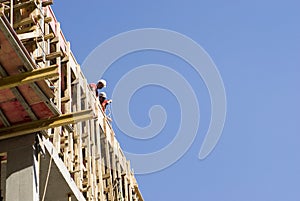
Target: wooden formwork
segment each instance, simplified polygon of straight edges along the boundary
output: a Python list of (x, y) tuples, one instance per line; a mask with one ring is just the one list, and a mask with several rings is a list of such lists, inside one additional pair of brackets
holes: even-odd
[(77, 186), (83, 194), (86, 200), (117, 201), (121, 200), (128, 201), (142, 201), (143, 199), (139, 190), (129, 163), (126, 159), (115, 136), (114, 132), (104, 113), (101, 109), (99, 101), (91, 89), (78, 64), (70, 48), (70, 44), (65, 38), (60, 28), (60, 24), (57, 20), (50, 6), (53, 2), (49, 0), (12, 0), (8, 1), (2, 0), (0, 10), (7, 18), (34, 62), (37, 68), (43, 68), (53, 66), (57, 67), (58, 76), (51, 78), (44, 78), (52, 92), (53, 91), (54, 96), (48, 100), (53, 102), (57, 110), (61, 114), (70, 114), (85, 110), (91, 110), (94, 118), (74, 123), (49, 129), (43, 132), (46, 137), (50, 139), (63, 162), (69, 171)]

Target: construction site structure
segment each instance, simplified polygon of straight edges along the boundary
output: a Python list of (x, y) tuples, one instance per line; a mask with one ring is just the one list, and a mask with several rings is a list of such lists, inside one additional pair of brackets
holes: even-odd
[(125, 157), (112, 128), (95, 94), (90, 87), (70, 49), (70, 44), (65, 38), (60, 28), (60, 24), (57, 20), (51, 8), (52, 0), (0, 0), (0, 157), (1, 163), (0, 168), (1, 180), (0, 184), (1, 196), (0, 200), (7, 201), (81, 201), (85, 200), (118, 201), (144, 201), (141, 194), (129, 162)]

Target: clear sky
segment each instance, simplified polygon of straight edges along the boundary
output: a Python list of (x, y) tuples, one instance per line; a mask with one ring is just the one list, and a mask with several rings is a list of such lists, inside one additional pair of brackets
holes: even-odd
[[(165, 169), (148, 174), (137, 175), (139, 186), (146, 201), (300, 201), (300, 74), (300, 1), (294, 0), (278, 1), (265, 0), (239, 1), (235, 0), (223, 1), (218, 0), (208, 1), (199, 0), (185, 1), (166, 0), (162, 1), (103, 1), (99, 0), (79, 1), (60, 1), (56, 0), (53, 7), (65, 36), (71, 43), (71, 48), (79, 63), (83, 63), (93, 49), (108, 39), (120, 33), (137, 29), (150, 28), (166, 29), (183, 34), (198, 43), (210, 56), (216, 65), (223, 81), (226, 92), (227, 102), (226, 120), (222, 135), (215, 149), (203, 160), (198, 159), (199, 151), (209, 126), (211, 115), (211, 101), (208, 87), (192, 66), (179, 57), (166, 52), (151, 50), (138, 51), (124, 56), (112, 64), (102, 76), (109, 82), (106, 91), (109, 97), (113, 96), (114, 88), (120, 79), (130, 70), (149, 64), (157, 64), (167, 66), (185, 78), (192, 88), (198, 100), (200, 112), (195, 108), (195, 113), (199, 113), (201, 117), (196, 136), (187, 152), (178, 160)], [(178, 98), (181, 93), (171, 94), (170, 89), (149, 83), (134, 93), (131, 97), (128, 111), (135, 124), (143, 128), (151, 123), (148, 113), (152, 105), (162, 105), (167, 116), (165, 124), (157, 135), (150, 139), (133, 139), (113, 122), (117, 138), (125, 151), (138, 154), (146, 154), (161, 150), (174, 140), (181, 123), (181, 111), (189, 107), (189, 104), (182, 104)], [(83, 70), (89, 82), (95, 82), (100, 78), (98, 73), (104, 66), (84, 66)], [(141, 76), (148, 79), (161, 77), (168, 82), (168, 76), (158, 73), (157, 77), (150, 74)], [(191, 125), (198, 125), (191, 112), (189, 121)], [(116, 119), (117, 111), (114, 111), (112, 119)], [(117, 101), (111, 104), (123, 104)]]

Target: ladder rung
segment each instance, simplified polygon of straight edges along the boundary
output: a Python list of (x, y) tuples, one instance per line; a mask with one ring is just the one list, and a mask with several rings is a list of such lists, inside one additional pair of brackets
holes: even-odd
[(47, 55), (46, 56), (46, 60), (50, 60), (54, 59), (58, 57), (62, 57), (63, 55), (64, 54), (60, 51), (56, 52), (54, 52)]
[(53, 3), (53, 0), (49, 0), (47, 1), (43, 1), (42, 4), (43, 7), (50, 5), (54, 4)]

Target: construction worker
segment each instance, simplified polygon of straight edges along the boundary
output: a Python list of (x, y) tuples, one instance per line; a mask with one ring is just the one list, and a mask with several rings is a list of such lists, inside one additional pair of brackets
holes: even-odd
[(99, 96), (99, 100), (103, 111), (105, 112), (106, 106), (113, 101), (111, 100), (106, 99), (107, 97), (105, 92), (100, 92)]
[(97, 86), (95, 83), (90, 83), (89, 85), (92, 91), (95, 92), (96, 97), (98, 97), (98, 93)]
[(89, 85), (93, 92), (94, 90), (96, 97), (98, 97), (98, 89), (101, 89), (106, 87), (106, 81), (104, 79), (100, 79), (97, 83), (98, 84), (93, 83), (89, 84)]
[(100, 79), (97, 83), (97, 89), (101, 89), (106, 87), (106, 81), (104, 79)]

